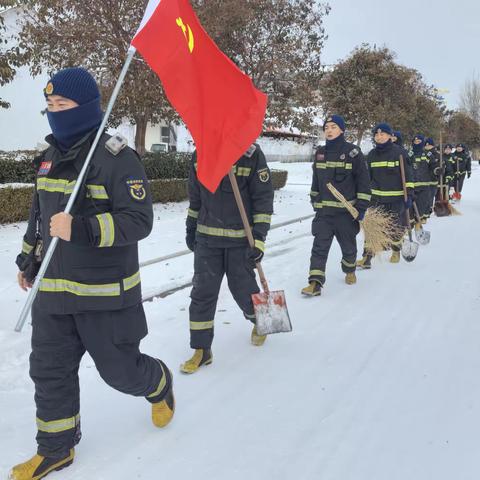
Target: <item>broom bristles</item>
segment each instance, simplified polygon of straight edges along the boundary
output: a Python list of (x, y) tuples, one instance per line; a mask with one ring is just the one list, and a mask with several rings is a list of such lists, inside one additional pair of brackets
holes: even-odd
[(397, 224), (395, 217), (385, 211), (380, 207), (370, 207), (367, 211), (362, 224), (365, 237), (365, 248), (370, 254), (375, 255), (391, 248), (393, 242), (404, 235), (404, 229)]
[(455, 215), (458, 216), (463, 214), (449, 203), (448, 204), (448, 208), (451, 214), (451, 215)]
[[(402, 236), (403, 230), (397, 224), (394, 217), (386, 212), (380, 207), (370, 207), (367, 211), (361, 225), (364, 232), (365, 240), (365, 248), (370, 254), (375, 255), (391, 248), (392, 243), (397, 239)], [(358, 211), (332, 184), (328, 183), (327, 187), (336, 199), (340, 201), (356, 220), (358, 216)]]

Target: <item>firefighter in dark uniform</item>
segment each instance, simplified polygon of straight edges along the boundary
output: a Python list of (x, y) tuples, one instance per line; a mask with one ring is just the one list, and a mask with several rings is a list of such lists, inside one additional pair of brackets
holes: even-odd
[[(438, 180), (438, 188), (435, 197), (435, 201), (445, 200), (449, 200), (449, 185), (450, 185), (453, 173), (453, 164), (452, 145), (446, 143), (443, 147), (443, 152), (442, 159), (443, 165), (439, 165), (439, 170), (441, 175)], [(443, 190), (441, 193), (441, 186), (443, 183)]]
[(102, 135), (71, 215), (63, 212), (102, 119), (98, 86), (92, 76), (83, 68), (68, 68), (57, 73), (48, 83), (44, 91), (48, 106), (47, 116), (53, 133), (45, 139), (51, 146), (35, 160), (37, 176), (31, 212), (22, 252), (17, 258), (19, 284), (25, 290), (31, 287), (39, 268), (39, 264), (53, 237), (59, 237), (58, 245), (41, 284), (32, 308), (32, 352), (30, 358), (30, 374), (35, 385), (35, 392), (38, 451), (30, 460), (13, 468), (9, 477), (14, 480), (29, 480), (42, 478), (52, 471), (64, 468), (74, 461), (74, 446), (80, 441), (79, 383), (78, 370), (82, 356), (88, 351), (105, 383), (123, 393), (146, 398), (151, 404), (153, 424), (164, 427), (173, 416), (174, 404), (171, 373), (163, 362), (141, 353), (139, 349), (140, 340), (147, 334), (147, 324), (141, 301), (141, 289), (138, 258), (138, 241), (149, 235), (153, 221), (152, 203), (144, 170), (136, 153), (106, 134)]
[(274, 194), (271, 176), (263, 152), (257, 144), (253, 144), (234, 166), (235, 174), (247, 214), (253, 229), (255, 247), (250, 249), (229, 178), (225, 175), (214, 195), (201, 185), (197, 177), (197, 167), (196, 152), (192, 156), (188, 188), (190, 204), (186, 221), (186, 241), (188, 248), (194, 252), (194, 273), (190, 309), (190, 345), (195, 351), (192, 357), (180, 367), (181, 372), (189, 374), (196, 372), (200, 366), (211, 364), (213, 359), (211, 349), (214, 333), (214, 319), (219, 292), (223, 277), (226, 275), (231, 293), (246, 318), (254, 324), (251, 336), (252, 345), (260, 346), (264, 343), (266, 336), (258, 335), (255, 326), (255, 315), (251, 295), (260, 292), (254, 274), (255, 263), (262, 261), (267, 234), (270, 228)]
[[(404, 157), (404, 149), (391, 141), (393, 131), (387, 123), (382, 123), (377, 125), (373, 131), (376, 146), (367, 154), (367, 162), (371, 179), (372, 197), (372, 205), (381, 207), (385, 211), (394, 217), (398, 226), (398, 233), (392, 245), (391, 263), (398, 263), (400, 259), (400, 254), (405, 227), (407, 226), (405, 210), (412, 207), (413, 191), (413, 185), (411, 169), (409, 164)], [(372, 256), (368, 251), (368, 244), (364, 248), (363, 258), (357, 263), (361, 269), (370, 269)], [(400, 157), (404, 158), (405, 176), (408, 199), (405, 203), (402, 178), (400, 167)]]
[(471, 175), (471, 157), (465, 145), (459, 142), (456, 146), (453, 161), (454, 159), (455, 175), (453, 181), (453, 186), (455, 190), (454, 197), (455, 199), (460, 200), (462, 196), (461, 192), (462, 192), (465, 179), (466, 175), (469, 179)]
[[(357, 250), (356, 237), (360, 230), (359, 223), (363, 219), (371, 198), (370, 181), (365, 161), (360, 148), (346, 141), (344, 136), (345, 128), (345, 120), (336, 114), (328, 117), (323, 127), (326, 138), (326, 145), (317, 150), (313, 168), (313, 176), (311, 192), (311, 200), (316, 214), (312, 224), (312, 232), (314, 239), (311, 256), (309, 278), (309, 285), (302, 290), (302, 294), (308, 296), (319, 296), (326, 279), (326, 265), (329, 252), (334, 236), (340, 245), (342, 252), (341, 268), (346, 275), (345, 280), (348, 285), (356, 284), (356, 260)], [(330, 182), (359, 212), (359, 217), (355, 220), (348, 211), (333, 195), (327, 187)]]
[[(453, 186), (453, 181), (455, 173), (455, 162), (453, 152), (454, 148), (452, 144), (445, 144), (444, 149), (443, 159), (445, 166), (445, 170), (444, 183), (447, 188), (447, 192), (449, 193), (449, 189)], [(448, 200), (448, 195), (444, 197)]]
[(431, 179), (429, 188), (430, 192), (430, 202), (429, 215), (431, 215), (433, 211), (433, 206), (439, 183), (441, 171), (440, 166), (440, 157), (435, 147), (435, 141), (431, 138), (427, 138), (425, 141), (425, 146), (424, 148), (428, 158), (432, 164), (432, 168), (430, 170)]
[(435, 169), (438, 167), (436, 158), (432, 152), (425, 151), (425, 140), (424, 136), (419, 134), (414, 137), (412, 144), (412, 149), (409, 153), (410, 163), (413, 169), (413, 176), (415, 187), (415, 199), (419, 212), (421, 224), (425, 224), (430, 216), (432, 211), (431, 191), (432, 179), (435, 174)]

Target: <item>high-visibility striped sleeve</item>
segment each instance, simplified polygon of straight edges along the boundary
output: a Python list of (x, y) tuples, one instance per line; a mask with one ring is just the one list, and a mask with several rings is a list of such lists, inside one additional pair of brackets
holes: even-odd
[(271, 222), (272, 215), (268, 214), (255, 214), (253, 217), (253, 222), (256, 223), (266, 223), (270, 224)]
[(370, 194), (360, 193), (361, 192), (357, 193), (357, 198), (360, 200), (370, 201), (371, 200), (371, 196)]
[(262, 251), (263, 253), (265, 250), (265, 243), (263, 241), (256, 239), (255, 242), (255, 247)]
[(108, 193), (103, 185), (91, 185), (87, 184), (86, 186), (87, 190), (87, 196), (90, 198), (100, 200), (104, 200), (109, 199)]
[(195, 210), (191, 208), (189, 208), (187, 212), (187, 215), (192, 218), (195, 219), (197, 219), (199, 215), (199, 211)]
[(99, 247), (109, 247), (113, 246), (115, 238), (115, 229), (113, 217), (110, 213), (105, 213), (96, 215), (100, 228), (100, 236)]
[(34, 247), (24, 240), (22, 244), (22, 253), (26, 254), (27, 255), (32, 251)]

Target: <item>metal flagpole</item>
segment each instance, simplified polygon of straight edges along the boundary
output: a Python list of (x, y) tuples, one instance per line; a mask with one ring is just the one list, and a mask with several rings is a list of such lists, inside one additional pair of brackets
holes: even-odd
[[(91, 160), (106, 126), (123, 83), (130, 65), (136, 52), (135, 48), (130, 45), (127, 55), (127, 57), (110, 99), (101, 124), (78, 177), (75, 186), (63, 213), (70, 213), (79, 192)], [(21, 332), (29, 313), (34, 300), (38, 292), (42, 280), (51, 260), (59, 240), (59, 237), (54, 237), (51, 242), (42, 262), (34, 283), (15, 327), (15, 332)]]

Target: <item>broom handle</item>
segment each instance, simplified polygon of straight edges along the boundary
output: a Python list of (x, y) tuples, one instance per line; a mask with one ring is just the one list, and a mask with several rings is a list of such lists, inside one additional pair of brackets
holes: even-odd
[(443, 202), (445, 200), (444, 195), (443, 172), (443, 144), (442, 131), (440, 131), (440, 200)]
[(459, 160), (457, 156), (456, 159), (456, 192), (459, 193)]
[[(237, 180), (234, 172), (234, 168), (232, 167), (228, 174), (232, 187), (234, 195), (240, 214), (244, 228), (249, 244), (251, 248), (255, 248), (255, 242), (250, 224), (246, 212), (239, 188)], [(259, 261), (258, 263), (257, 261), (256, 266), (264, 292), (268, 295), (270, 293), (267, 281), (262, 267)]]
[(347, 200), (331, 183), (327, 183), (327, 187), (333, 195), (338, 200), (341, 202), (353, 217), (355, 219), (357, 219), (359, 214), (358, 210), (349, 202)]
[[(400, 155), (399, 161), (401, 174), (402, 183), (404, 198), (405, 204), (408, 200), (408, 196), (406, 184), (405, 168), (404, 163), (403, 155)], [(407, 225), (409, 237), (410, 242), (412, 242), (412, 235), (409, 210), (410, 209), (406, 208), (406, 213)]]

